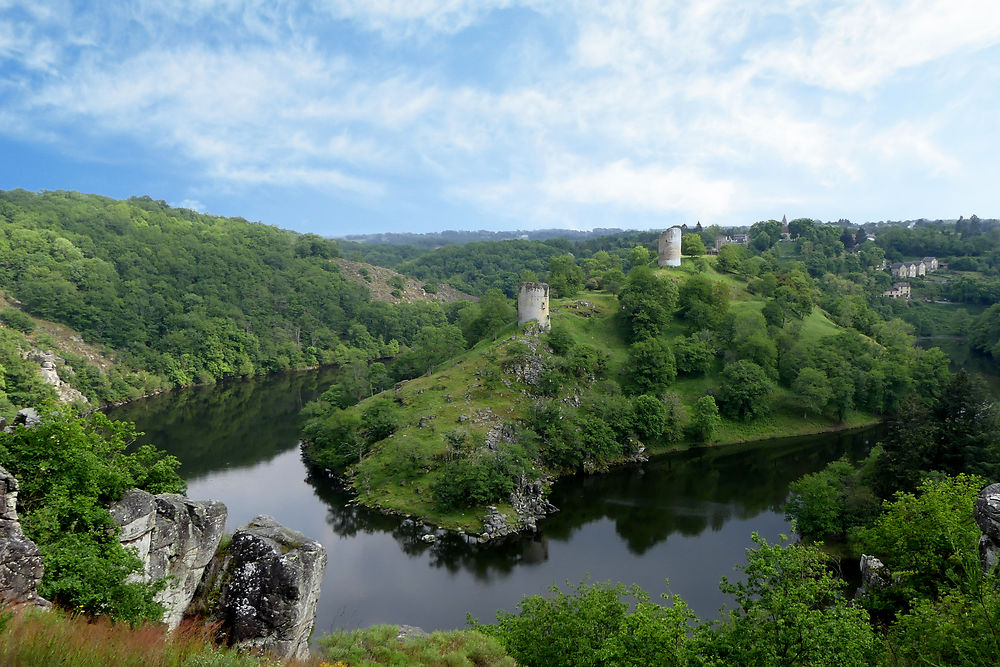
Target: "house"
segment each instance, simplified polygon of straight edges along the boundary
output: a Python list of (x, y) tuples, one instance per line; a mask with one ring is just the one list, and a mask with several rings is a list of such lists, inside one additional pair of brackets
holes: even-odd
[(921, 260), (925, 266), (926, 272), (930, 273), (940, 268), (938, 261), (935, 257), (926, 257)]
[(909, 300), (911, 295), (911, 285), (907, 282), (894, 282), (891, 289), (883, 292), (883, 295), (894, 299), (901, 298)]
[(922, 277), (926, 274), (927, 268), (923, 260), (919, 261), (915, 261), (892, 264), (890, 268), (893, 277), (910, 278)]

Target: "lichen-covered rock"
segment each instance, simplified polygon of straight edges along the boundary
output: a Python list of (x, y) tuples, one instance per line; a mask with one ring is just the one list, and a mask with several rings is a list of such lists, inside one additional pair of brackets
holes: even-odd
[(17, 606), (30, 604), (46, 608), (51, 606), (49, 602), (38, 596), (37, 590), (42, 578), (44, 569), (40, 552), (36, 544), (23, 534), (16, 510), (17, 502), (18, 482), (6, 469), (0, 468), (0, 604)]
[(214, 555), (222, 537), (227, 516), (227, 509), (223, 503), (213, 500), (195, 501), (176, 494), (161, 494), (154, 496), (138, 489), (132, 489), (110, 508), (111, 514), (121, 528), (120, 541), (124, 546), (134, 548), (144, 564), (144, 572), (139, 578), (146, 581), (168, 578), (167, 587), (158, 593), (155, 599), (166, 607), (163, 620), (170, 629), (177, 627), (192, 599), (206, 567)]
[(858, 596), (863, 596), (868, 594), (873, 591), (885, 588), (891, 584), (893, 580), (891, 573), (881, 560), (874, 556), (862, 554), (860, 559), (861, 586), (858, 592)]
[(324, 547), (298, 532), (283, 526), (271, 517), (259, 516), (235, 533), (229, 546), (222, 569), (222, 591), (217, 614), (229, 636), (229, 643), (242, 649), (258, 652), (271, 651), (283, 658), (300, 658), (308, 656), (308, 642), (312, 629), (327, 557)]
[(994, 483), (982, 489), (974, 505), (973, 516), (978, 526), (983, 533), (979, 543), (980, 560), (984, 572), (992, 572), (1000, 561), (1000, 483)]

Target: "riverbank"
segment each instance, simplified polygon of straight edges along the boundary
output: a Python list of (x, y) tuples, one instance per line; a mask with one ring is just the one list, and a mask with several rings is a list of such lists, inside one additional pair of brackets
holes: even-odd
[[(508, 518), (512, 533), (532, 533), (535, 529), (519, 529), (513, 519), (518, 516), (517, 499), (513, 502), (499, 503), (452, 512), (426, 511), (428, 504), (409, 506), (400, 501), (407, 496), (403, 485), (403, 493), (394, 493), (395, 489), (390, 486), (384, 494), (358, 492), (356, 477), (338, 475), (331, 471), (309, 463), (308, 457), (304, 457), (307, 466), (342, 485), (343, 489), (352, 495), (351, 503), (379, 512), (387, 516), (406, 519), (423, 524), (429, 534), (440, 535), (442, 531), (454, 533), (463, 540), (484, 543), (492, 541), (484, 532), (483, 520), (501, 515)], [(682, 452), (713, 449), (772, 441), (777, 445), (794, 438), (809, 436), (820, 436), (861, 430), (882, 423), (879, 417), (851, 410), (844, 421), (833, 423), (821, 418), (803, 419), (801, 415), (774, 414), (749, 422), (725, 422), (719, 430), (719, 436), (706, 444), (689, 440), (647, 447), (639, 460), (654, 459)], [(589, 474), (599, 476), (637, 462), (637, 458), (633, 456), (621, 458)], [(553, 482), (579, 473), (565, 471), (552, 474), (548, 481)], [(547, 496), (551, 487), (550, 483), (545, 486)]]

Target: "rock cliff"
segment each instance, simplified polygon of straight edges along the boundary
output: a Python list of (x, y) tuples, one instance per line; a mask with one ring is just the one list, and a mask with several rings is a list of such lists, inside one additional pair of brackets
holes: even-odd
[(301, 658), (308, 655), (308, 645), (320, 592), (320, 587), (327, 561), (326, 551), (320, 544), (266, 516), (259, 516), (235, 533), (221, 564), (221, 595), (216, 614), (228, 632), (230, 644), (256, 652), (269, 650), (283, 657)]
[(23, 534), (16, 510), (17, 502), (18, 482), (6, 469), (0, 468), (0, 603), (7, 605), (34, 605), (46, 608), (51, 606), (49, 602), (38, 596), (37, 591), (44, 571), (41, 554), (36, 544)]
[(978, 527), (985, 533), (980, 537), (979, 547), (980, 559), (984, 574), (993, 571), (1000, 561), (1000, 483), (995, 483), (985, 487), (978, 496), (973, 509), (973, 515)]
[(145, 565), (143, 577), (146, 581), (168, 577), (168, 585), (156, 598), (165, 608), (164, 622), (172, 629), (179, 624), (192, 599), (206, 567), (215, 554), (223, 534), (228, 511), (223, 503), (214, 500), (195, 501), (176, 494), (161, 494), (154, 496), (138, 489), (132, 489), (110, 508), (111, 514), (121, 528), (120, 541), (124, 546), (134, 548)]

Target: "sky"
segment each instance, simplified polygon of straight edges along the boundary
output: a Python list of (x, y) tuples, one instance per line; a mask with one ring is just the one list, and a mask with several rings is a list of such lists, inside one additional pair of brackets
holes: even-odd
[(1000, 8), (995, 0), (696, 0), (688, 2), (549, 0), (176, 0), (118, 1), (0, 0), (0, 189), (75, 190), (119, 198), (147, 195), (174, 205), (330, 236), (382, 232), (431, 232), (445, 229), (656, 228), (685, 223), (741, 225), (773, 217), (866, 220), (1000, 216)]

